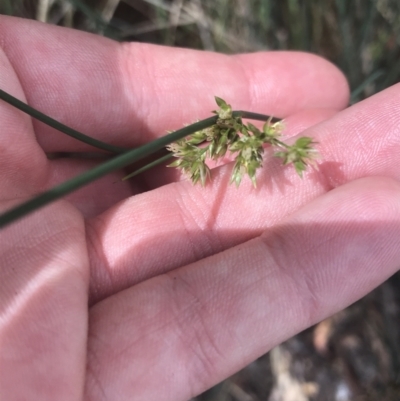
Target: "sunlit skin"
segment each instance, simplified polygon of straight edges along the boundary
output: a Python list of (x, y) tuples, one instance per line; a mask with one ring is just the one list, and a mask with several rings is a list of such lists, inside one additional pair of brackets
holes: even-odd
[[(212, 171), (213, 180), (205, 188), (194, 186), (173, 170), (159, 167), (133, 180), (121, 182), (123, 171), (111, 175), (0, 231), (0, 400), (76, 401), (131, 400), (185, 401), (233, 373), (289, 337), (349, 305), (373, 289), (395, 272), (400, 261), (400, 134), (400, 86), (393, 87), (345, 110), (349, 95), (346, 80), (337, 69), (317, 56), (300, 53), (261, 53), (233, 56), (141, 44), (118, 44), (104, 38), (24, 20), (0, 17), (0, 88), (66, 124), (100, 140), (122, 146), (134, 147), (198, 119), (208, 117), (214, 108), (214, 94), (229, 100), (237, 108), (285, 118), (287, 138), (299, 134), (316, 139), (321, 157), (319, 172), (308, 172), (301, 181), (292, 167), (283, 167), (278, 159), (266, 161), (255, 190), (246, 178), (239, 188), (228, 186), (232, 165), (219, 166)], [(2, 210), (75, 175), (97, 162), (75, 159), (48, 160), (46, 152), (80, 152), (92, 149), (31, 119), (5, 103), (0, 102), (0, 193)]]

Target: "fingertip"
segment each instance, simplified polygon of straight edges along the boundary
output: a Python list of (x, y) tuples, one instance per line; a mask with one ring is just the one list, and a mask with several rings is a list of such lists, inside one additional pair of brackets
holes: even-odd
[(246, 70), (250, 84), (252, 100), (254, 104), (268, 100), (268, 104), (274, 104), (282, 117), (292, 114), (304, 109), (315, 108), (328, 108), (340, 110), (348, 105), (350, 93), (349, 85), (345, 76), (336, 66), (327, 60), (317, 55), (303, 52), (278, 51), (276, 52), (264, 52), (240, 55), (235, 56)]
[[(312, 216), (312, 221), (324, 221), (328, 223), (338, 221), (344, 222), (371, 221), (383, 220), (394, 221), (400, 213), (400, 182), (391, 178), (378, 176), (376, 177), (366, 177), (355, 180), (342, 185), (328, 192), (302, 207), (296, 213), (302, 221), (308, 220)], [(301, 221), (296, 219), (297, 223)]]

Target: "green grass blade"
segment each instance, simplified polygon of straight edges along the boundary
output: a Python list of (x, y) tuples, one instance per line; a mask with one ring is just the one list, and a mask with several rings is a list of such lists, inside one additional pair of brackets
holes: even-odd
[(122, 153), (127, 151), (128, 149), (108, 144), (90, 137), (63, 124), (55, 120), (30, 106), (14, 97), (6, 92), (0, 89), (0, 99), (1, 99), (34, 118), (55, 129), (82, 142), (103, 150), (114, 153)]
[(371, 74), (371, 75), (355, 89), (351, 92), (350, 103), (352, 104), (356, 102), (358, 98), (359, 95), (363, 92), (366, 87), (377, 80), (381, 77), (385, 75), (386, 71), (382, 69), (380, 69)]

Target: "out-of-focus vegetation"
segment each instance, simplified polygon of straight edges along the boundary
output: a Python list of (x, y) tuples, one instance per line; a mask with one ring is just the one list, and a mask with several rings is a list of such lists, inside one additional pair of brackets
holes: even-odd
[(142, 41), (232, 53), (265, 50), (287, 49), (308, 51), (322, 55), (338, 65), (348, 77), (352, 90), (352, 102), (357, 101), (399, 81), (400, 73), (400, 2), (396, 0), (116, 0), (0, 0), (0, 13), (38, 19), (50, 23), (91, 31), (120, 40)]

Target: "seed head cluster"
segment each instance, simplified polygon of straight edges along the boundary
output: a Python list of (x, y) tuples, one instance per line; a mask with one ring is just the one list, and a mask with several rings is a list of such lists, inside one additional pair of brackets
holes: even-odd
[(216, 96), (215, 101), (219, 107), (214, 113), (218, 116), (216, 124), (211, 127), (198, 131), (191, 135), (167, 146), (168, 150), (178, 159), (168, 166), (181, 169), (195, 184), (199, 182), (204, 186), (210, 177), (210, 168), (206, 165), (207, 160), (217, 160), (223, 158), (228, 152), (236, 157), (231, 177), (231, 182), (239, 186), (244, 176), (247, 174), (256, 188), (256, 171), (262, 167), (264, 150), (267, 145), (279, 150), (274, 155), (283, 159), (284, 165), (292, 163), (301, 178), (308, 165), (316, 167), (315, 159), (318, 155), (313, 146), (315, 143), (312, 138), (306, 137), (299, 138), (293, 145), (288, 145), (280, 140), (284, 125), (282, 121), (272, 123), (271, 118), (266, 122), (261, 130), (250, 123), (245, 124), (241, 117), (235, 116), (230, 105), (220, 98)]

